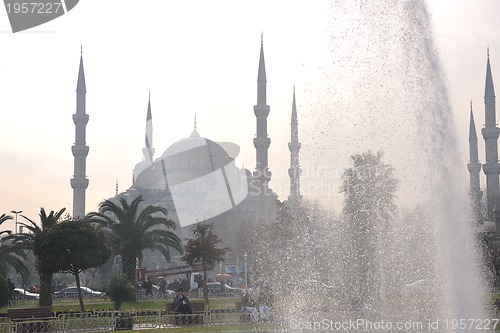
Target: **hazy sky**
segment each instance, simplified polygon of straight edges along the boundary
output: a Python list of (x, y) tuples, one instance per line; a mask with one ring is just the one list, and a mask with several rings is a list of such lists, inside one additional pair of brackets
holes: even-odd
[[(288, 182), (290, 119), (293, 86), (296, 86), (299, 120), (299, 139), (304, 142), (302, 150), (312, 148), (315, 116), (311, 109), (310, 90), (320, 86), (321, 77), (319, 69), (327, 53), (332, 15), (343, 15), (332, 11), (331, 1), (166, 1), (82, 0), (73, 10), (58, 19), (24, 32), (11, 34), (6, 12), (0, 9), (0, 107), (2, 128), (0, 146), (0, 214), (19, 209), (35, 220), (41, 206), (49, 211), (65, 208), (72, 213), (72, 191), (69, 181), (73, 174), (73, 157), (70, 150), (75, 138), (72, 116), (75, 112), (78, 66), (82, 44), (87, 91), (87, 113), (91, 117), (87, 126), (87, 144), (90, 148), (87, 163), (88, 186), (86, 212), (96, 210), (98, 203), (114, 195), (117, 180), (120, 193), (131, 185), (133, 167), (142, 157), (148, 94), (150, 90), (153, 119), (153, 143), (156, 158), (174, 142), (188, 136), (193, 128), (193, 118), (196, 113), (200, 135), (216, 141), (231, 141), (242, 147), (236, 164), (254, 170), (255, 152), (252, 141), (255, 131), (256, 82), (261, 33), (263, 31), (268, 86), (267, 97), (271, 109), (268, 121), (270, 167), (273, 172), (272, 186), (282, 200), (288, 195)], [(437, 47), (444, 66), (458, 134), (464, 150), (462, 168), (466, 177), (469, 111), (469, 100), (473, 101), (478, 132), (484, 121), (483, 97), (487, 48), (489, 44), (494, 83), (500, 85), (500, 0), (429, 0)], [(340, 130), (354, 133), (357, 129), (347, 122)], [(4, 223), (4, 228), (13, 229), (13, 223)], [(302, 159), (301, 164), (307, 169), (309, 161)], [(345, 156), (340, 166), (349, 166)], [(304, 187), (303, 196), (309, 195)]]

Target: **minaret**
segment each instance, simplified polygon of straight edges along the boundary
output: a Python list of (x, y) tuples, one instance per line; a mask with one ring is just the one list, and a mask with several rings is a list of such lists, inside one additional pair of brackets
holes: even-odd
[(493, 213), (495, 209), (500, 209), (500, 186), (499, 182), (500, 166), (498, 162), (498, 141), (500, 130), (496, 125), (495, 97), (488, 48), (487, 57), (487, 64), (485, 88), (484, 103), (485, 101), (485, 126), (482, 130), (482, 134), (485, 141), (486, 158), (486, 162), (483, 166), (483, 170), (486, 175), (486, 179), (487, 185), (486, 189), (487, 199), (487, 212), (488, 218), (491, 222), (493, 219)]
[(479, 222), (481, 218), (481, 202), (482, 192), (480, 189), (480, 179), (481, 163), (479, 163), (478, 154), (478, 140), (477, 136), (476, 129), (472, 107), (472, 100), (470, 103), (470, 118), (469, 141), (469, 154), (470, 152), (469, 162), (467, 165), (468, 170), (470, 174), (470, 195), (473, 211), (475, 221)]
[(143, 156), (143, 161), (139, 162), (134, 168), (133, 173), (133, 179), (132, 184), (134, 185), (137, 178), (144, 170), (151, 166), (152, 166), (153, 158), (155, 151), (153, 147), (153, 129), (152, 118), (150, 96), (149, 92), (148, 102), (147, 115), (146, 119), (145, 142), (145, 147), (142, 149), (144, 157)]
[(153, 147), (153, 131), (152, 118), (151, 109), (150, 94), (149, 92), (148, 105), (146, 123), (145, 143), (145, 147), (143, 148), (144, 160), (150, 164), (152, 163), (155, 150)]
[(196, 115), (195, 113), (194, 120), (194, 127), (193, 131), (190, 135), (190, 137), (200, 137), (199, 133), (197, 131), (197, 120)]
[(298, 125), (296, 105), (295, 92), (295, 86), (293, 92), (292, 112), (291, 119), (291, 140), (288, 145), (290, 152), (290, 167), (288, 171), (290, 179), (290, 191), (289, 200), (294, 203), (299, 202), (301, 197), (300, 192), (300, 177), (301, 171), (299, 161), (299, 151), (301, 147), (301, 144), (298, 140)]
[(257, 105), (254, 106), (254, 111), (257, 121), (257, 135), (253, 140), (256, 151), (256, 169), (253, 175), (262, 194), (263, 193), (268, 193), (268, 183), (271, 178), (271, 173), (268, 169), (268, 149), (270, 145), (270, 138), (268, 138), (267, 127), (267, 118), (269, 114), (270, 108), (266, 103), (266, 83), (267, 85), (263, 46), (263, 35), (261, 35), (261, 43), (259, 64), (257, 86)]
[(75, 125), (75, 142), (72, 147), (72, 151), (74, 158), (74, 175), (70, 182), (73, 189), (73, 219), (83, 219), (85, 215), (85, 191), (88, 186), (89, 181), (86, 177), (86, 158), (88, 154), (89, 148), (86, 144), (86, 126), (90, 117), (86, 113), (86, 89), (83, 62), (82, 51), (81, 54), (79, 71), (76, 91), (77, 95), (76, 112), (73, 116), (73, 121)]

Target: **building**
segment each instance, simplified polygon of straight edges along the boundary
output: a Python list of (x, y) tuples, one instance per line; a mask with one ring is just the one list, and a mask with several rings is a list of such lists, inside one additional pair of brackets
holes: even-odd
[(73, 177), (70, 181), (71, 186), (73, 189), (73, 218), (78, 219), (83, 219), (85, 215), (85, 193), (87, 186), (88, 188), (89, 181), (86, 177), (86, 158), (90, 149), (86, 144), (86, 126), (90, 117), (86, 113), (86, 88), (83, 63), (83, 57), (81, 53), (76, 93), (77, 93), (76, 113), (73, 116), (73, 121), (75, 125), (75, 142), (72, 148), (72, 153), (74, 157), (74, 173)]
[[(159, 157), (155, 157), (155, 148), (153, 144), (153, 115), (150, 96), (148, 102), (146, 120), (145, 146), (143, 150), (143, 160), (133, 168), (133, 185), (125, 191), (117, 194), (109, 200), (117, 200), (124, 198), (130, 201), (141, 195), (145, 205), (161, 206), (168, 210), (168, 217), (177, 224), (177, 232), (181, 239), (192, 237), (192, 230), (198, 222), (213, 223), (214, 230), (223, 241), (223, 246), (230, 247), (234, 257), (243, 257), (244, 250), (249, 246), (248, 231), (255, 225), (269, 224), (274, 221), (280, 206), (277, 195), (269, 186), (272, 175), (268, 161), (268, 151), (271, 141), (267, 129), (267, 118), (270, 112), (270, 107), (267, 103), (267, 82), (263, 43), (261, 38), (257, 84), (257, 104), (253, 107), (257, 122), (256, 135), (253, 141), (256, 152), (256, 166), (253, 172), (235, 165), (234, 160), (239, 152), (239, 146), (229, 142), (215, 142), (199, 135), (195, 117), (193, 130), (190, 135), (170, 145)], [(292, 126), (289, 147), (291, 155), (291, 164), (289, 169), (291, 190), (289, 201), (298, 204), (300, 200), (300, 180), (298, 129), (297, 114), (294, 88), (291, 121)], [(171, 263), (166, 263), (160, 255), (145, 253), (143, 266), (150, 268), (182, 265), (175, 253)]]
[[(479, 159), (477, 137), (473, 112), (471, 102), (470, 119), (469, 142), (469, 156), (468, 170), (470, 174), (470, 194), (473, 210), (475, 220), (479, 222), (484, 220), (493, 221), (495, 210), (500, 210), (500, 185), (499, 181), (500, 169), (500, 165), (498, 159), (498, 140), (500, 132), (500, 128), (497, 127), (496, 118), (495, 95), (491, 68), (488, 49), (487, 57), (484, 101), (485, 107), (485, 126), (480, 130), (485, 141), (485, 164), (480, 164)], [(482, 192), (480, 189), (480, 176), (481, 166), (486, 178), (486, 216), (483, 216)]]

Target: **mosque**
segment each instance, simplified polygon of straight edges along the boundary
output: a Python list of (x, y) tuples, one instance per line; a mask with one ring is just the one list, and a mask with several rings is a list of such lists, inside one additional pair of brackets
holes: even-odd
[[(263, 41), (261, 37), (257, 82), (257, 103), (253, 108), (256, 119), (256, 136), (253, 141), (256, 152), (256, 166), (253, 172), (235, 165), (234, 161), (240, 150), (236, 144), (228, 142), (217, 142), (201, 137), (197, 130), (195, 117), (193, 132), (189, 136), (174, 143), (164, 151), (162, 155), (156, 158), (153, 143), (153, 120), (150, 99), (148, 102), (143, 160), (133, 168), (133, 183), (129, 189), (109, 199), (115, 201), (124, 198), (129, 202), (141, 195), (145, 205), (161, 206), (168, 210), (168, 218), (176, 222), (178, 235), (182, 240), (192, 237), (192, 230), (198, 222), (213, 223), (215, 232), (223, 241), (222, 246), (231, 248), (231, 253), (236, 257), (242, 257), (248, 243), (244, 240), (253, 225), (272, 223), (283, 203), (279, 202), (277, 195), (269, 186), (272, 174), (268, 162), (268, 149), (271, 142), (267, 130), (267, 118), (270, 112), (270, 106), (266, 104), (267, 86)], [(86, 159), (89, 148), (85, 144), (85, 127), (89, 119), (85, 109), (85, 99), (86, 89), (83, 62), (81, 55), (77, 86), (77, 110), (73, 117), (76, 129), (75, 145), (71, 148), (74, 156), (74, 177), (70, 180), (74, 195), (73, 200), (73, 218), (85, 217), (85, 191), (89, 182), (85, 175)], [(290, 194), (285, 204), (294, 205), (300, 203), (300, 179), (299, 152), (301, 145), (298, 139), (298, 127), (295, 91), (293, 91), (291, 119), (291, 139), (288, 145), (290, 152)], [(145, 267), (172, 267), (182, 264), (175, 254), (172, 262), (167, 263), (157, 255), (145, 253)]]
[[(490, 221), (494, 221), (494, 212), (500, 209), (500, 184), (499, 180), (500, 170), (500, 165), (498, 159), (498, 141), (500, 130), (497, 126), (496, 120), (495, 95), (488, 49), (487, 58), (485, 88), (484, 100), (485, 106), (485, 126), (480, 130), (485, 141), (485, 155), (486, 163), (482, 164), (479, 161), (478, 140), (471, 101), (469, 138), (469, 162), (467, 166), (470, 176), (470, 196), (472, 204), (474, 218), (477, 222)], [(480, 187), (480, 176), (481, 168), (486, 176), (486, 207), (484, 207), (483, 201), (483, 193)]]
[[(485, 126), (480, 130), (485, 141), (485, 157), (486, 161), (483, 165), (479, 162), (478, 141), (471, 101), (470, 119), (469, 140), (469, 162), (467, 166), (470, 176), (470, 189), (469, 193), (472, 206), (472, 211), (474, 219), (477, 223), (477, 227), (476, 231), (480, 239), (487, 240), (483, 245), (483, 254), (488, 262), (491, 260), (491, 271), (497, 281), (500, 274), (500, 184), (499, 180), (500, 170), (500, 165), (498, 159), (498, 140), (500, 133), (500, 129), (497, 125), (496, 118), (495, 95), (488, 49), (487, 56), (485, 90), (484, 98), (485, 108)], [(480, 187), (480, 176), (481, 168), (486, 176), (486, 198), (483, 198), (483, 192)]]

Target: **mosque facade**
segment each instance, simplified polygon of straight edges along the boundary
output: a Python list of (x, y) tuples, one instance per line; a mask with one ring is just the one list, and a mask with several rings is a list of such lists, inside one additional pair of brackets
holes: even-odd
[[(234, 257), (242, 257), (246, 245), (249, 245), (252, 226), (273, 223), (282, 204), (277, 195), (269, 186), (272, 175), (268, 161), (268, 152), (271, 142), (267, 129), (267, 119), (270, 113), (270, 107), (267, 103), (267, 82), (263, 43), (261, 39), (257, 83), (257, 103), (253, 108), (256, 119), (256, 136), (253, 141), (256, 152), (256, 166), (253, 172), (236, 166), (234, 161), (239, 152), (239, 146), (229, 142), (217, 142), (201, 137), (198, 131), (195, 117), (194, 128), (190, 135), (170, 145), (161, 156), (155, 158), (155, 149), (153, 143), (153, 120), (150, 98), (148, 102), (146, 120), (145, 143), (143, 150), (143, 160), (134, 167), (132, 187), (108, 199), (117, 202), (123, 197), (129, 202), (140, 196), (144, 197), (143, 205), (161, 206), (167, 209), (169, 218), (177, 224), (176, 232), (183, 241), (193, 237), (192, 230), (199, 223), (212, 223), (216, 234), (223, 240), (222, 246), (230, 248)], [(79, 176), (85, 169), (85, 160), (88, 150), (83, 139), (79, 140), (78, 135), (85, 137), (85, 126), (88, 120), (88, 115), (78, 116), (84, 114), (85, 80), (83, 74), (83, 62), (81, 58), (77, 92), (77, 112), (74, 117), (77, 135), (75, 146), (82, 146), (73, 150), (75, 157), (75, 174), (71, 182), (75, 194), (74, 205), (79, 211), (84, 210), (85, 189), (88, 184), (88, 179)], [(297, 113), (294, 88), (291, 119), (290, 164), (290, 192), (288, 202), (296, 204), (300, 202), (300, 179), (298, 128)], [(151, 268), (160, 267), (173, 267), (181, 264), (179, 256), (174, 253), (172, 262), (167, 263), (158, 255), (146, 251), (143, 266)]]

